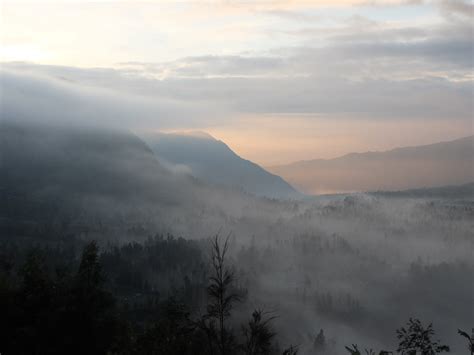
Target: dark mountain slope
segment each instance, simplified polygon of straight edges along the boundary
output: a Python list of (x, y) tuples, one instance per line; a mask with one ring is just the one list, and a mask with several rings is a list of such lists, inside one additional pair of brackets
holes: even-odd
[(0, 142), (1, 160), (0, 191), (2, 202), (0, 209), (0, 218), (2, 225), (16, 228), (20, 225), (29, 225), (34, 226), (45, 221), (75, 221), (82, 220), (84, 225), (92, 225), (89, 219), (102, 220), (120, 215), (125, 216), (137, 215), (152, 205), (154, 212), (153, 217), (159, 220), (160, 214), (159, 210), (164, 210), (177, 206), (188, 207), (193, 201), (194, 182), (190, 178), (173, 174), (160, 165), (153, 153), (139, 138), (128, 132), (90, 128), (76, 128), (52, 126), (44, 124), (22, 124), (4, 121), (0, 126)]
[(177, 168), (187, 171), (192, 175), (204, 181), (224, 186), (235, 187), (256, 195), (274, 198), (298, 198), (303, 196), (280, 177), (268, 172), (256, 164), (240, 157), (236, 154), (224, 143), (215, 139), (209, 135), (203, 133), (195, 134), (173, 134), (156, 133), (143, 135), (144, 139), (162, 161)]

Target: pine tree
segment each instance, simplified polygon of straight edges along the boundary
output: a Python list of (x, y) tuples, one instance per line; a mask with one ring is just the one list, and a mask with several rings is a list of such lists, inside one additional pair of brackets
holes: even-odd
[(271, 353), (272, 349), (272, 341), (276, 334), (271, 328), (270, 324), (274, 317), (264, 318), (264, 312), (261, 310), (255, 310), (252, 315), (252, 317), (248, 323), (248, 325), (242, 328), (245, 341), (242, 347), (245, 354), (248, 355), (266, 355)]
[(220, 354), (224, 355), (228, 354), (233, 345), (234, 339), (232, 332), (227, 326), (226, 322), (230, 315), (230, 312), (234, 306), (235, 302), (240, 301), (241, 297), (234, 289), (235, 272), (226, 265), (226, 255), (228, 251), (229, 241), (229, 235), (222, 245), (218, 235), (213, 238), (211, 260), (212, 267), (211, 272), (210, 283), (207, 290), (209, 299), (207, 310), (207, 316), (206, 331), (211, 342), (217, 343), (217, 347)]

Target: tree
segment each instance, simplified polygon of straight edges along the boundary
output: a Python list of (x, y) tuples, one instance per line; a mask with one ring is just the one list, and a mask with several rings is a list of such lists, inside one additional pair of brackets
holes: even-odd
[(323, 329), (321, 329), (314, 341), (313, 347), (316, 352), (324, 352), (324, 351), (326, 347), (326, 342)]
[(137, 353), (140, 354), (173, 355), (200, 354), (200, 349), (197, 349), (198, 341), (195, 330), (196, 330), (195, 324), (190, 319), (190, 314), (185, 305), (178, 302), (173, 298), (170, 298), (164, 306), (164, 315), (150, 326), (146, 327), (144, 331), (137, 340)]
[(283, 351), (282, 355), (297, 355), (298, 351), (298, 349), (294, 346), (291, 345), (291, 346)]
[(20, 275), (22, 278), (22, 289), (24, 296), (28, 298), (37, 299), (41, 296), (48, 298), (51, 291), (51, 283), (45, 266), (44, 257), (39, 250), (33, 250), (28, 253), (26, 260), (20, 271)]
[[(351, 348), (347, 346), (345, 347), (348, 352), (352, 355), (362, 355), (356, 344), (352, 344), (352, 348)], [(368, 355), (374, 355), (377, 353), (372, 349), (364, 349), (365, 354)], [(382, 350), (377, 354), (380, 355), (389, 355), (394, 353), (390, 351), (389, 351)]]
[(404, 355), (415, 355), (419, 353), (423, 355), (432, 355), (443, 352), (449, 352), (450, 348), (446, 345), (442, 345), (437, 341), (432, 339), (435, 333), (431, 322), (425, 329), (420, 320), (410, 318), (407, 324), (407, 328), (403, 327), (396, 330), (397, 336), (400, 342), (397, 351)]
[(52, 308), (54, 307), (54, 285), (48, 274), (43, 254), (37, 249), (28, 253), (26, 260), (19, 272), (21, 279), (21, 285), (16, 295), (14, 303), (18, 306), (18, 313), (10, 326), (16, 327), (16, 331), (8, 341), (16, 343), (14, 351), (18, 353), (42, 353), (47, 349), (49, 341), (52, 339), (51, 330), (54, 326), (54, 312)]
[(352, 348), (347, 346), (345, 346), (346, 350), (352, 355), (361, 355), (361, 352), (359, 350), (357, 345), (356, 344), (352, 344)]
[(77, 281), (79, 286), (83, 289), (87, 291), (91, 291), (96, 289), (100, 287), (105, 278), (102, 274), (102, 269), (98, 257), (98, 247), (96, 242), (94, 240), (85, 246), (82, 255), (81, 260), (77, 274)]
[[(226, 327), (226, 322), (235, 303), (241, 300), (240, 295), (234, 290), (235, 272), (226, 265), (226, 256), (229, 244), (229, 235), (221, 246), (220, 236), (216, 235), (212, 241), (211, 262), (211, 272), (210, 283), (207, 289), (209, 300), (207, 308), (207, 318), (209, 322), (204, 322), (207, 334), (211, 342), (215, 339), (220, 355), (226, 355), (234, 342), (232, 332)], [(212, 344), (210, 344), (211, 348), (212, 353)]]
[(272, 349), (272, 341), (276, 334), (270, 327), (270, 323), (276, 317), (271, 317), (264, 319), (264, 312), (261, 310), (255, 310), (247, 326), (243, 327), (243, 332), (245, 341), (242, 347), (245, 354), (248, 355), (266, 355), (271, 353)]
[(96, 242), (92, 241), (84, 248), (78, 270), (75, 277), (71, 292), (70, 302), (66, 316), (70, 329), (69, 335), (71, 338), (72, 346), (71, 353), (81, 353), (98, 354), (107, 353), (118, 340), (119, 333), (123, 331), (123, 326), (118, 318), (118, 315), (113, 295), (106, 291), (104, 287), (105, 278), (102, 271), (98, 256), (98, 247)]
[(471, 333), (471, 335), (470, 336), (467, 332), (460, 330), (462, 329), (458, 329), (458, 334), (466, 338), (468, 342), (468, 348), (471, 354), (472, 355), (474, 354), (474, 328), (472, 328)]

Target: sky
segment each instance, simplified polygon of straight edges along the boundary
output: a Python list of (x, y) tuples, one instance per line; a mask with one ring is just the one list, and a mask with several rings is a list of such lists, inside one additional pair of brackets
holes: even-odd
[(182, 131), (195, 130), (205, 131), (222, 140), (243, 157), (267, 166), (314, 158), (330, 158), (354, 151), (384, 150), (400, 146), (424, 144), (452, 139), (473, 134), (473, 55), (473, 0), (271, 0), (249, 1), (234, 0), (186, 1), (46, 1), (0, 0), (0, 42), (2, 114), (17, 117), (30, 115), (74, 121), (99, 121), (136, 130)]

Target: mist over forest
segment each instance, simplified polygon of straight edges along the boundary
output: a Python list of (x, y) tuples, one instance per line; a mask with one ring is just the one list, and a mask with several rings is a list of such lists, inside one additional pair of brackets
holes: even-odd
[[(235, 272), (235, 287), (246, 295), (236, 305), (227, 323), (237, 333), (254, 309), (261, 309), (274, 319), (271, 324), (280, 348), (294, 345), (301, 354), (342, 354), (350, 343), (374, 349), (396, 350), (395, 330), (412, 318), (433, 323), (438, 337), (456, 353), (464, 353), (465, 345), (456, 329), (470, 329), (474, 315), (472, 303), (474, 188), (472, 184), (434, 189), (331, 195), (282, 200), (255, 196), (241, 189), (212, 184), (194, 177), (187, 171), (166, 168), (147, 144), (136, 135), (125, 129), (87, 126), (83, 127), (4, 119), (1, 124), (2, 175), (1, 246), (3, 287), (21, 287), (22, 263), (28, 261), (32, 250), (47, 258), (38, 266), (52, 281), (63, 263), (74, 271), (83, 246), (96, 240), (99, 260), (106, 279), (104, 287), (115, 295), (119, 306), (146, 308), (147, 302), (163, 303), (172, 296), (188, 308), (192, 318), (204, 313), (209, 297), (206, 292), (212, 237), (218, 235), (221, 241), (228, 237), (227, 263)], [(153, 316), (136, 315), (139, 328), (164, 316)]]
[(73, 0), (35, 1), (1, 0), (0, 15), (0, 355), (399, 355), (474, 354), (474, 197), (473, 62), (474, 4), (472, 0), (345, 0), (79, 1)]

